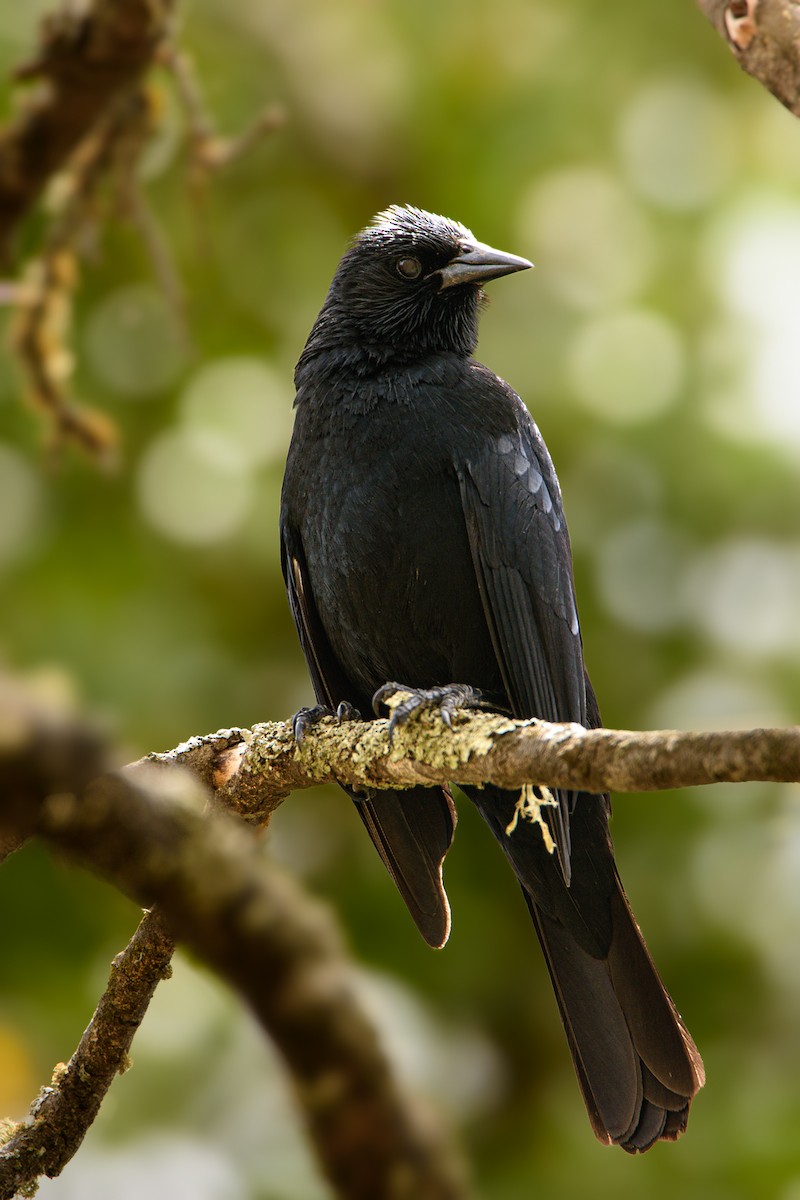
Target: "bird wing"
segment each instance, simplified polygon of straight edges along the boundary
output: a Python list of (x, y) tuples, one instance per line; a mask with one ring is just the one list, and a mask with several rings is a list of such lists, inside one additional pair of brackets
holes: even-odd
[[(443, 862), (452, 842), (456, 821), (455, 806), (449, 789), (420, 787), (398, 791), (384, 790), (359, 793), (345, 787), (423, 937), (431, 945), (438, 948), (444, 945), (450, 933), (450, 907), (442, 879)], [(291, 609), (318, 701), (334, 710), (343, 699), (363, 705), (370, 702), (370, 697), (360, 697), (338, 662), (327, 637), (314, 600), (300, 537), (282, 521), (281, 532), (282, 567)]]
[[(573, 585), (571, 554), (557, 478), (537, 428), (523, 408), (516, 432), (502, 433), (484, 441), (468, 460), (456, 464), (464, 516), (481, 600), (507, 695), (515, 716), (586, 723), (587, 706), (582, 649)], [(540, 811), (550, 827), (565, 880), (570, 878), (569, 817), (575, 794), (558, 791), (556, 807), (545, 807)]]

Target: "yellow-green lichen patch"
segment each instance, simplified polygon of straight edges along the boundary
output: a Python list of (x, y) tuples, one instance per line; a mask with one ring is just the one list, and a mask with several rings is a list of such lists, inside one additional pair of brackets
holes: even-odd
[(548, 787), (527, 784), (520, 790), (520, 795), (515, 804), (514, 814), (505, 831), (507, 836), (511, 837), (517, 827), (520, 818), (535, 824), (540, 828), (545, 847), (551, 856), (555, 851), (556, 844), (541, 811), (543, 807), (556, 807), (558, 802)]

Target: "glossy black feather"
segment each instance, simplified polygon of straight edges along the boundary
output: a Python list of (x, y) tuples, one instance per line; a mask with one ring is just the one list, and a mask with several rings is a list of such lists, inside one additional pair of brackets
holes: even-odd
[[(514, 714), (599, 725), (598, 707), (584, 669), (568, 538), (556, 474), (537, 428), (514, 390), (472, 359), (481, 295), (475, 280), (527, 265), (477, 244), (464, 226), (414, 209), (392, 209), (358, 237), (343, 259), (297, 366), (296, 424), (287, 463), (281, 510), (283, 561), (289, 598), (318, 700), (333, 707), (345, 699), (367, 714), (373, 692), (389, 679), (422, 690), (455, 682), (471, 685)], [(556, 806), (542, 809), (558, 850), (549, 854), (538, 825), (514, 818), (518, 794), (490, 787), (465, 789), (482, 814), (518, 877), (548, 965), (581, 1090), (597, 1136), (633, 1152), (678, 1135), (685, 1127), (690, 1100), (703, 1081), (702, 1062), (652, 964), (617, 875), (608, 831), (608, 797), (559, 792)], [(359, 806), (363, 821), (424, 936), (436, 946), (447, 937), (449, 915), (440, 869), (452, 838), (455, 814), (447, 790), (417, 789), (410, 793), (372, 795)], [(413, 257), (411, 276), (400, 264)]]
[[(450, 910), (442, 878), (443, 861), (452, 842), (456, 819), (455, 807), (449, 789), (413, 788), (399, 793), (389, 790), (356, 795), (352, 790), (347, 791), (357, 804), (357, 810), (419, 929), (426, 941), (435, 948), (443, 946), (450, 932)], [(331, 651), (310, 589), (304, 553), (297, 535), (288, 524), (281, 523), (282, 567), (292, 614), (296, 624), (318, 702), (334, 711), (342, 700), (352, 701), (356, 693)], [(362, 711), (370, 711), (363, 695), (359, 700)]]
[[(519, 398), (486, 371), (487, 403), (497, 404), (501, 395), (516, 418), (516, 431), (485, 440), (473, 457), (464, 460), (457, 447), (455, 456), (465, 520), (485, 616), (511, 708), (516, 716), (536, 715), (551, 722), (574, 720), (586, 725), (586, 698), (581, 644), (571, 565), (571, 554), (557, 477), (540, 433)], [(569, 814), (575, 795), (559, 791), (557, 809), (547, 808), (542, 811), (555, 840), (565, 881), (571, 880)]]

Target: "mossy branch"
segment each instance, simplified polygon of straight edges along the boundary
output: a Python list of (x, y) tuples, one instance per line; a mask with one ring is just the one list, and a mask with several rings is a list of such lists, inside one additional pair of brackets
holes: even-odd
[(574, 724), (559, 725), (536, 720), (518, 721), (491, 713), (458, 712), (449, 731), (435, 713), (422, 713), (396, 731), (390, 745), (387, 720), (338, 722), (331, 716), (314, 725), (298, 748), (289, 723), (258, 724), (250, 730), (228, 730), (194, 739), (165, 754), (152, 754), (146, 762), (163, 765), (184, 764), (215, 784), (227, 807), (254, 822), (265, 819), (291, 791), (335, 781), (358, 789), (399, 788), (455, 782), (474, 785), (493, 783), (513, 790), (531, 784), (596, 792), (643, 792), (727, 782), (761, 781), (800, 782), (800, 726), (714, 732), (590, 730)]
[[(111, 881), (140, 904), (156, 906), (116, 964), (109, 987), (73, 1059), (40, 1094), (26, 1123), (4, 1125), (0, 1137), (0, 1200), (31, 1188), (39, 1174), (57, 1175), (81, 1143), (116, 1071), (125, 1067), (131, 1039), (157, 983), (167, 973), (173, 934), (239, 992), (285, 1059), (317, 1158), (339, 1197), (354, 1200), (465, 1200), (468, 1194), (459, 1157), (443, 1127), (399, 1085), (363, 1003), (351, 962), (331, 913), (265, 860), (257, 832), (218, 808), (197, 775), (211, 778), (227, 758), (218, 738), (195, 752), (196, 773), (147, 767), (110, 772), (94, 733), (71, 715), (45, 708), (25, 690), (0, 678), (0, 844), (15, 845), (34, 835)], [(88, 782), (99, 767), (106, 772)]]
[[(262, 825), (288, 792), (335, 780), (359, 789), (457, 782), (520, 788), (526, 784), (595, 791), (644, 791), (728, 781), (800, 781), (800, 727), (705, 733), (670, 731), (632, 732), (512, 720), (499, 714), (459, 712), (449, 731), (435, 712), (421, 712), (389, 738), (388, 722), (321, 720), (297, 746), (288, 721), (202, 736), (114, 772), (101, 739), (86, 723), (7, 680), (0, 679), (0, 846), (12, 848), (37, 835), (109, 880), (140, 904), (157, 906), (115, 969), (106, 994), (76, 1054), (35, 1103), (29, 1121), (8, 1131), (0, 1153), (0, 1200), (42, 1173), (57, 1173), (80, 1143), (114, 1075), (125, 1063), (132, 1034), (168, 964), (173, 934), (240, 992), (285, 1057), (321, 1165), (342, 1198), (460, 1200), (467, 1194), (449, 1141), (399, 1088), (359, 1001), (341, 939), (329, 914), (265, 861), (251, 823)], [(245, 821), (219, 810), (223, 805)]]

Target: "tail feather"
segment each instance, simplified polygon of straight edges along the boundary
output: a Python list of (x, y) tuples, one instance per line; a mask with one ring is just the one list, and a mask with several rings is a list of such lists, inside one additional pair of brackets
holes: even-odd
[(701, 1057), (653, 963), (618, 876), (611, 897), (613, 936), (609, 953), (609, 968), (618, 998), (627, 1015), (634, 1041), (639, 1048), (644, 1062), (658, 1081), (673, 1092), (692, 1097), (706, 1081)]
[(658, 1140), (675, 1140), (686, 1128), (690, 1102), (705, 1080), (701, 1058), (659, 977), (633, 917), (619, 880), (611, 901), (613, 933), (607, 958), (597, 958), (585, 950), (559, 921), (546, 915), (525, 892), (552, 981), (579, 1083), (594, 1131), (601, 1142), (617, 1144), (630, 1153), (645, 1151)]
[(449, 789), (417, 787), (399, 792), (388, 790), (370, 792), (366, 797), (359, 797), (351, 791), (357, 810), (423, 937), (433, 948), (441, 948), (447, 941), (450, 929), (450, 909), (442, 878), (443, 863), (452, 841), (456, 820), (456, 811)]
[(690, 1102), (705, 1080), (701, 1058), (659, 976), (632, 913), (616, 870), (608, 827), (608, 798), (579, 793), (570, 816), (572, 831), (572, 877), (569, 886), (544, 844), (540, 829), (532, 822), (513, 822), (518, 794), (489, 786), (482, 789), (464, 788), (497, 838), (521, 884), (548, 967), (579, 1084), (594, 1131), (601, 1142), (618, 1144), (631, 1153), (646, 1150), (658, 1140), (675, 1140), (686, 1128)]
[[(691, 1100), (705, 1081), (702, 1060), (652, 961), (617, 874), (608, 829), (608, 797), (579, 793), (572, 811), (572, 876), (568, 886), (556, 858), (548, 853), (538, 825), (516, 820), (518, 793), (489, 786), (463, 789), (480, 811), (512, 865), (521, 884), (548, 967), (579, 1084), (595, 1134), (604, 1144), (618, 1144), (630, 1154), (647, 1150), (658, 1140), (675, 1140), (686, 1128)], [(442, 946), (449, 932), (449, 908), (442, 882), (442, 864), (454, 834), (455, 811), (449, 790), (417, 788), (402, 793), (374, 792), (357, 800), (358, 810), (424, 937), (434, 946)]]

